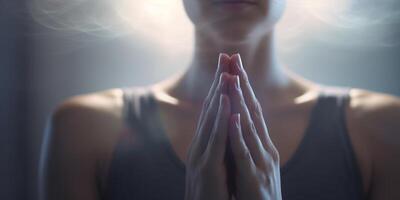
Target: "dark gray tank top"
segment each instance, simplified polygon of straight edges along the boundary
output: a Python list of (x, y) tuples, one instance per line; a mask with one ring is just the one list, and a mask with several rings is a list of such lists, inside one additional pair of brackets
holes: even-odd
[[(105, 187), (102, 194), (103, 199), (110, 200), (179, 200), (184, 198), (185, 180), (185, 166), (175, 153), (162, 127), (157, 105), (151, 90), (139, 87), (124, 90), (125, 119), (129, 128), (121, 134), (121, 138), (116, 146), (110, 166)], [(293, 156), (281, 169), (281, 179), (283, 200), (356, 200), (363, 199), (363, 193), (360, 173), (346, 128), (344, 111), (348, 95), (347, 89), (335, 90), (324, 89), (320, 94), (309, 118), (309, 123), (304, 136)]]

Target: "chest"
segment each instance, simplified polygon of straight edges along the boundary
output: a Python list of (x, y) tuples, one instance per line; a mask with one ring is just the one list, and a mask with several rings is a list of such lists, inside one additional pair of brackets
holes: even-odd
[[(340, 141), (330, 137), (324, 137), (318, 138), (317, 135), (335, 135), (335, 128), (325, 129), (315, 129), (315, 126), (309, 126), (309, 120), (303, 121), (303, 117), (290, 120), (290, 123), (279, 123), (283, 120), (278, 116), (274, 119), (270, 117), (268, 126), (274, 142), (281, 154), (286, 153), (281, 171), (282, 194), (284, 199), (290, 200), (313, 199), (356, 199), (361, 199), (360, 185), (354, 169), (348, 170), (353, 166), (348, 163), (340, 145)], [(196, 123), (188, 118), (175, 118), (170, 117), (162, 124), (169, 124), (163, 128), (167, 137), (166, 142), (172, 144), (166, 146), (160, 143), (147, 143), (142, 146), (123, 149), (118, 149), (115, 154), (114, 166), (111, 170), (109, 187), (105, 195), (112, 199), (163, 199), (167, 196), (173, 199), (183, 199), (185, 188), (185, 172), (181, 165), (177, 165), (175, 157), (185, 162), (186, 153), (192, 139)], [(313, 148), (311, 144), (315, 141), (319, 141), (322, 146)], [(296, 132), (297, 136), (293, 136), (293, 130), (302, 129)], [(286, 145), (293, 145), (292, 149), (287, 147), (281, 148)], [(292, 119), (287, 116), (281, 116), (285, 119)], [(306, 141), (303, 134), (308, 134)]]
[[(269, 118), (265, 117), (265, 122), (268, 128), (269, 134), (280, 155), (281, 166), (284, 166), (290, 159), (300, 145), (304, 136), (306, 133), (309, 125), (311, 114), (310, 110), (303, 107), (302, 109), (292, 110), (284, 112), (278, 112), (271, 114)], [(186, 114), (169, 112), (170, 113), (161, 112), (160, 116), (163, 130), (174, 152), (179, 159), (185, 163), (186, 161), (186, 155), (190, 147), (191, 142), (195, 133), (195, 129), (198, 120), (197, 113), (191, 116)]]

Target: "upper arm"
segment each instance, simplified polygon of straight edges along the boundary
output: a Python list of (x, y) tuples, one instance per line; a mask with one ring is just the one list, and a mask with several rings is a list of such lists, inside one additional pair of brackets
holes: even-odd
[(363, 148), (367, 149), (370, 167), (370, 176), (369, 199), (400, 199), (400, 140), (400, 100), (393, 96), (363, 91), (355, 91), (350, 106), (354, 109), (352, 116), (355, 121), (357, 133), (363, 137)]
[(92, 200), (99, 199), (99, 195), (97, 178), (99, 165), (99, 161), (109, 152), (112, 145), (109, 141), (115, 140), (115, 134), (121, 125), (119, 121), (118, 107), (120, 106), (114, 97), (95, 94), (85, 96), (75, 97), (65, 102), (56, 109), (47, 125), (42, 151), (40, 165), (40, 191), (41, 199), (52, 200)]

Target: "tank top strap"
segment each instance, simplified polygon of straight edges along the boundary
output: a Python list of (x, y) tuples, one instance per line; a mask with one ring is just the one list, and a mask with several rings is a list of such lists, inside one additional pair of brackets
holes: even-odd
[[(317, 103), (312, 112), (308, 130), (290, 163), (290, 167), (286, 167), (283, 173), (282, 182), (287, 187), (283, 188), (284, 197), (288, 199), (297, 197), (297, 191), (304, 187), (307, 188), (313, 188), (318, 196), (323, 196), (323, 194), (329, 192), (326, 188), (334, 188), (339, 191), (334, 195), (345, 197), (348, 199), (362, 199), (363, 193), (361, 176), (351, 141), (348, 133), (346, 121), (346, 110), (350, 96), (349, 94), (350, 88), (343, 88), (322, 86), (321, 88)], [(328, 187), (323, 188), (319, 185), (324, 185)], [(327, 198), (317, 198), (321, 200)], [(319, 192), (316, 188), (320, 188)]]
[(155, 100), (151, 93), (153, 92), (147, 87), (131, 87), (129, 88), (123, 88), (123, 115), (126, 129), (123, 130), (115, 147), (108, 174), (106, 188), (103, 193), (104, 199), (122, 200), (129, 199), (183, 199), (185, 187), (185, 171), (177, 167), (176, 162), (171, 157), (172, 153), (165, 138), (162, 134), (158, 117), (157, 117)]
[(342, 151), (344, 151), (345, 155), (347, 158), (348, 164), (353, 164), (348, 156), (353, 154), (351, 151), (352, 146), (351, 145), (350, 140), (347, 129), (346, 120), (346, 109), (349, 99), (349, 88), (323, 87), (320, 93), (319, 99), (314, 111), (311, 117), (312, 119), (309, 124), (310, 128), (310, 136), (305, 139), (313, 140), (309, 142), (308, 148), (319, 148), (323, 149), (323, 145), (334, 145)]
[[(160, 118), (158, 109), (158, 105), (155, 99), (154, 92), (150, 88), (146, 87), (133, 87), (124, 89), (124, 116), (125, 122), (129, 128), (133, 129), (135, 133), (135, 137), (141, 140), (144, 144), (148, 146), (152, 146), (153, 150), (159, 150), (164, 152), (174, 154), (169, 150), (171, 149), (170, 144), (166, 135)], [(167, 149), (169, 151), (164, 151)]]
[(350, 92), (351, 88), (343, 87), (326, 87), (321, 91), (320, 104), (318, 107), (314, 117), (316, 118), (313, 130), (313, 135), (312, 139), (315, 145), (314, 149), (321, 149), (325, 158), (319, 157), (320, 161), (326, 158), (330, 159), (323, 161), (327, 163), (325, 168), (328, 169), (328, 165), (334, 165), (338, 166), (342, 165), (341, 173), (346, 174), (346, 178), (349, 183), (356, 190), (356, 194), (363, 194), (362, 189), (361, 172), (360, 172), (356, 157), (348, 130), (346, 118), (346, 109), (350, 100)]
[(136, 135), (148, 141), (150, 138), (148, 133), (153, 133), (149, 129), (150, 125), (148, 124), (153, 120), (149, 119), (151, 111), (152, 111), (153, 107), (151, 104), (150, 91), (147, 87), (131, 87), (129, 88), (123, 88), (123, 117), (128, 128), (133, 129)]
[(340, 145), (342, 146), (345, 153), (348, 158), (349, 164), (353, 158), (348, 157), (349, 155), (353, 155), (351, 142), (348, 133), (346, 121), (346, 108), (350, 99), (350, 88), (325, 87), (321, 92), (320, 97), (320, 101), (319, 105), (316, 109), (314, 118), (319, 119), (313, 121), (317, 124), (312, 125), (321, 132), (330, 134), (325, 135), (321, 135), (316, 138), (323, 137), (326, 139), (338, 139), (333, 141), (340, 141)]
[(339, 134), (342, 135), (342, 129), (338, 130), (338, 127), (343, 127), (342, 121), (344, 114), (345, 105), (348, 98), (348, 89), (341, 88), (321, 87), (318, 96), (317, 101), (313, 107), (308, 120), (308, 124), (303, 137), (297, 149), (289, 160), (281, 169), (282, 174), (286, 174), (293, 170), (299, 162), (303, 162), (305, 157), (316, 157), (320, 156), (314, 152), (320, 152), (321, 147), (326, 146), (326, 142), (332, 144), (332, 142), (336, 143)]
[(345, 112), (346, 106), (349, 100), (349, 94), (350, 88), (325, 87), (321, 90), (319, 104), (316, 109), (316, 112), (314, 112), (316, 118), (320, 119), (319, 122), (327, 122), (325, 123), (320, 123), (320, 125), (326, 126), (326, 123), (333, 123), (336, 125), (345, 125), (343, 124), (345, 117)]
[[(323, 108), (318, 117), (324, 117), (320, 115), (325, 115), (325, 119), (329, 117), (331, 121), (331, 126), (327, 126), (327, 120), (320, 120), (325, 123), (326, 128), (331, 127), (331, 130), (327, 130), (324, 132), (335, 134), (331, 136), (337, 138), (338, 146), (342, 147), (343, 156), (346, 164), (348, 168), (349, 176), (353, 182), (356, 187), (358, 193), (361, 194), (363, 193), (361, 175), (351, 140), (348, 130), (346, 118), (346, 109), (349, 103), (350, 99), (350, 92), (351, 88), (343, 88), (332, 87), (325, 89), (322, 95), (327, 105)], [(332, 116), (329, 116), (329, 113), (332, 113)]]

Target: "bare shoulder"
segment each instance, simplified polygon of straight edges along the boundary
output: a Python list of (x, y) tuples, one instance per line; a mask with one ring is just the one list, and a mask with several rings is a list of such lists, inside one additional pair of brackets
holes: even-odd
[(60, 117), (64, 117), (65, 115), (76, 114), (80, 114), (89, 112), (94, 113), (102, 113), (112, 115), (116, 118), (120, 114), (118, 110), (122, 105), (122, 91), (119, 89), (112, 89), (108, 90), (71, 97), (60, 104), (55, 110), (54, 115), (56, 118)]
[(113, 147), (117, 140), (119, 134), (119, 130), (123, 128), (122, 111), (123, 102), (122, 99), (122, 92), (119, 88), (95, 93), (76, 96), (68, 99), (59, 105), (53, 113), (46, 130), (45, 138), (42, 150), (40, 165), (40, 181), (41, 195), (47, 199), (98, 199), (98, 190), (96, 182), (105, 170), (112, 154)]
[(389, 135), (396, 136), (400, 140), (400, 98), (387, 94), (379, 93), (358, 89), (353, 89), (350, 94), (351, 98), (350, 105), (349, 105), (351, 117), (360, 127), (368, 136), (373, 137), (377, 137), (383, 140), (391, 138), (384, 137)]
[(108, 133), (117, 131), (122, 126), (122, 108), (123, 104), (122, 97), (122, 91), (119, 89), (112, 89), (110, 90), (87, 94), (71, 97), (59, 105), (55, 110), (52, 116), (52, 126), (53, 130), (64, 134), (69, 134), (65, 137), (78, 137), (82, 139), (86, 137), (91, 137), (91, 139), (102, 138), (104, 137), (93, 137), (96, 135), (108, 132)]
[(121, 89), (112, 89), (103, 91), (71, 97), (59, 105), (55, 110), (52, 117), (51, 124), (52, 134), (71, 148), (83, 151), (92, 151), (91, 155), (100, 157), (112, 150), (112, 146), (116, 141), (119, 135), (120, 131), (124, 127), (122, 112), (123, 102)]
[(400, 158), (400, 99), (392, 95), (374, 92), (358, 89), (353, 89), (350, 93), (350, 100), (347, 112), (348, 129), (357, 156), (364, 182), (364, 187), (370, 195), (370, 199), (395, 199), (400, 196), (399, 191), (393, 189), (395, 186), (400, 184)]

